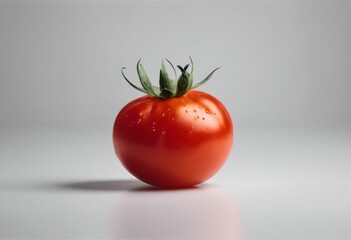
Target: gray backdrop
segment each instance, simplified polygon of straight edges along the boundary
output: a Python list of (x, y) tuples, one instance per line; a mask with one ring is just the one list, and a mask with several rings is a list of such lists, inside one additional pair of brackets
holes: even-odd
[(150, 77), (157, 83), (161, 59), (165, 58), (182, 65), (189, 62), (188, 56), (192, 56), (195, 64), (195, 80), (200, 80), (216, 66), (222, 67), (202, 89), (214, 95), (224, 102), (238, 126), (247, 125), (346, 125), (350, 124), (351, 46), (351, 3), (347, 1), (313, 1), (185, 2), (160, 2), (150, 1), (115, 2), (47, 1), (29, 2), (0, 2), (0, 98), (1, 127), (23, 125), (30, 127), (34, 125), (63, 126), (86, 125), (95, 127), (110, 126), (118, 110), (131, 99), (141, 95), (125, 83), (120, 74), (121, 67), (125, 65), (129, 77), (138, 82), (135, 67), (140, 57)]

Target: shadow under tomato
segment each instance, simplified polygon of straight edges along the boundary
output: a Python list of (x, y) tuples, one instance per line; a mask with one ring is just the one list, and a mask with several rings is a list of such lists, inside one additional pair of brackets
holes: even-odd
[(64, 189), (82, 191), (129, 191), (134, 189), (143, 188), (147, 188), (148, 186), (139, 181), (135, 180), (97, 180), (93, 181), (91, 180), (89, 181), (83, 181), (71, 182), (63, 183), (58, 185), (59, 188)]
[(64, 189), (82, 191), (136, 191), (140, 192), (147, 191), (171, 191), (191, 189), (198, 189), (200, 186), (193, 186), (186, 188), (160, 188), (155, 186), (149, 185), (137, 180), (97, 180), (95, 181), (84, 181), (70, 182), (59, 184), (58, 185), (59, 188)]

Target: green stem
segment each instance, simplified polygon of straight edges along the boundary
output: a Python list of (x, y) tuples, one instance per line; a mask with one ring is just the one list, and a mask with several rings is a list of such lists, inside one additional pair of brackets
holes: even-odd
[[(138, 87), (129, 80), (124, 73), (125, 68), (124, 66), (121, 70), (122, 75), (127, 82), (134, 88), (142, 92), (150, 95), (156, 97), (160, 98), (165, 99), (173, 97), (178, 97), (182, 96), (192, 89), (196, 88), (207, 82), (218, 68), (212, 71), (206, 78), (199, 82), (193, 85), (193, 74), (194, 66), (191, 56), (190, 59), (190, 64), (186, 64), (184, 67), (177, 65), (181, 72), (180, 76), (177, 80), (177, 75), (176, 70), (171, 62), (167, 58), (166, 60), (171, 66), (174, 72), (176, 79), (175, 81), (170, 79), (163, 60), (162, 61), (159, 79), (159, 87), (153, 86), (145, 70), (141, 64), (141, 60), (140, 58), (137, 64), (137, 71), (139, 78), (142, 87)], [(187, 70), (191, 64), (191, 71), (190, 74)]]

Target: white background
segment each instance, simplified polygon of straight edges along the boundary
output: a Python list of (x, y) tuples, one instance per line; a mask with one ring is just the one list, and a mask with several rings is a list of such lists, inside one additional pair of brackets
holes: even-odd
[[(254, 239), (261, 238), (351, 238), (350, 134), (351, 44), (351, 1), (206, 1), (181, 2), (133, 1), (129, 2), (109, 1), (0, 1), (0, 144), (0, 238), (172, 238), (221, 237)], [(120, 70), (125, 65), (129, 78), (137, 80), (135, 65), (140, 57), (152, 81), (157, 84), (161, 58), (168, 58), (175, 64), (183, 65), (189, 62), (189, 55), (193, 58), (195, 65), (194, 79), (199, 81), (217, 66), (222, 67), (202, 89), (217, 97), (227, 106), (235, 125), (235, 144), (228, 162), (216, 176), (197, 188), (177, 191), (158, 191), (140, 183), (125, 171), (114, 155), (111, 139), (112, 124), (120, 108), (141, 94), (132, 89), (121, 77)]]

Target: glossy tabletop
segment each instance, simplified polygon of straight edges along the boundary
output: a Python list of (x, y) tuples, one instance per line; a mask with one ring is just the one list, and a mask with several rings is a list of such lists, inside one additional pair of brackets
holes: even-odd
[(204, 184), (189, 189), (171, 190), (161, 190), (139, 182), (126, 172), (114, 155), (111, 139), (111, 134), (108, 130), (51, 128), (3, 130), (0, 139), (0, 156), (1, 160), (0, 189), (1, 202), (0, 209), (0, 238), (38, 238), (51, 239), (55, 238), (108, 239), (119, 238), (168, 239), (201, 238), (218, 239), (222, 238), (239, 239), (284, 239), (288, 238), (309, 239), (324, 239), (351, 238), (351, 179), (350, 175), (351, 143), (350, 130), (344, 129), (273, 128), (247, 128), (236, 128), (234, 148), (226, 164), (217, 175)]

